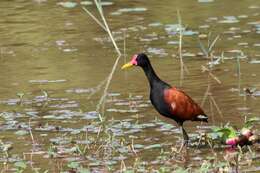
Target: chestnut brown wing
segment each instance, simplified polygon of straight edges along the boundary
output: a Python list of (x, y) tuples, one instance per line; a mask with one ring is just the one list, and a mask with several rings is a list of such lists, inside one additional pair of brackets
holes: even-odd
[(175, 88), (171, 88), (169, 89), (165, 89), (164, 92), (164, 98), (166, 103), (169, 106), (173, 117), (175, 117), (183, 121), (187, 120), (198, 121), (207, 121), (207, 117), (204, 112), (196, 102), (194, 101), (184, 92)]

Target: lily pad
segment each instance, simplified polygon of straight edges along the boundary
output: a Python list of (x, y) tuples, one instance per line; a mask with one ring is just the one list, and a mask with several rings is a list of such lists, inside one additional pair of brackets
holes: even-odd
[(60, 2), (57, 4), (63, 6), (61, 7), (69, 8), (73, 8), (77, 6), (77, 3), (76, 2), (72, 2), (68, 1), (69, 2)]
[(144, 149), (150, 149), (157, 148), (161, 148), (163, 146), (160, 144), (154, 144), (146, 146), (145, 145)]
[(221, 20), (217, 22), (220, 23), (225, 23), (228, 24), (237, 23), (240, 21), (234, 16), (223, 16), (224, 20)]
[(16, 131), (15, 134), (19, 136), (23, 136), (28, 134), (28, 131), (24, 130), (18, 130), (20, 131)]
[(19, 169), (26, 169), (27, 166), (25, 162), (23, 161), (18, 161), (20, 162), (15, 162), (14, 166)]
[(199, 3), (205, 3), (214, 2), (214, 0), (198, 0)]
[(94, 3), (90, 1), (81, 1), (80, 4), (83, 5), (87, 5), (85, 6), (89, 5), (92, 5)]

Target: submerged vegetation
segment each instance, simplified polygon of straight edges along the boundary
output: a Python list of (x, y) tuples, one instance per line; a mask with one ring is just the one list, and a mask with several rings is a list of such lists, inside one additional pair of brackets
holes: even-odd
[[(182, 2), (168, 1), (173, 5), (180, 4), (173, 9), (161, 2), (155, 7), (157, 1), (146, 2), (126, 2), (122, 4), (118, 1), (67, 1), (51, 2), (47, 0), (36, 0), (32, 2), (10, 2), (12, 9), (15, 5), (18, 14), (13, 14), (6, 8), (2, 14), (11, 21), (5, 21), (7, 28), (0, 26), (0, 39), (7, 37), (1, 30), (7, 32), (12, 23), (17, 25), (20, 30), (15, 31), (18, 38), (30, 37), (31, 31), (23, 31), (19, 24), (27, 25), (27, 20), (38, 20), (38, 12), (19, 18), (20, 14), (25, 15), (24, 9), (33, 8), (28, 4), (37, 3), (42, 8), (49, 11), (46, 7), (54, 6), (60, 13), (55, 16), (65, 16), (54, 31), (45, 32), (32, 42), (19, 43), (19, 39), (7, 44), (0, 43), (0, 59), (3, 64), (3, 83), (0, 89), (3, 96), (0, 100), (1, 109), (0, 120), (1, 131), (0, 142), (0, 172), (25, 172), (44, 173), (53, 172), (66, 173), (111, 172), (154, 172), (158, 173), (171, 172), (183, 173), (196, 172), (256, 172), (260, 170), (259, 119), (260, 110), (258, 102), (260, 81), (256, 79), (260, 76), (258, 68), (260, 55), (258, 39), (260, 30), (259, 13), (260, 3), (250, 1), (237, 5), (247, 13), (240, 14), (231, 10), (230, 14), (218, 14), (213, 8), (222, 4), (213, 0), (203, 0)], [(143, 76), (138, 74), (125, 74), (119, 77), (116, 73), (119, 64), (136, 51), (144, 51), (153, 57), (152, 62), (163, 63), (160, 68), (165, 77), (192, 93), (206, 110), (210, 119), (210, 125), (195, 124), (197, 126), (186, 125), (191, 137), (187, 150), (181, 153), (177, 152), (181, 143), (181, 135), (179, 129), (173, 123), (158, 117), (151, 107), (144, 88)], [(12, 72), (12, 62), (19, 64), (15, 56), (24, 56), (26, 67), (18, 74)], [(56, 59), (45, 65), (35, 63), (37, 57), (45, 56), (39, 62), (45, 63), (46, 52), (53, 52)], [(190, 4), (203, 11), (190, 17)], [(46, 39), (46, 35), (54, 34), (62, 32), (60, 36)], [(130, 79), (138, 82), (135, 87), (129, 83)], [(83, 26), (78, 23), (87, 23), (82, 30), (77, 29)], [(33, 59), (26, 60), (29, 51)], [(130, 88), (135, 89), (133, 94), (129, 92)], [(37, 23), (35, 32), (39, 32)], [(86, 54), (89, 58), (86, 66)], [(31, 66), (37, 66), (32, 71)], [(30, 78), (24, 77), (26, 73)], [(207, 8), (215, 13), (210, 13)], [(12, 75), (18, 75), (18, 79)]]

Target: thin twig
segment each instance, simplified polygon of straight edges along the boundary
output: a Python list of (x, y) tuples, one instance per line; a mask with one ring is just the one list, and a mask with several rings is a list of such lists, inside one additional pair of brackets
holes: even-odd
[(126, 36), (126, 30), (123, 31), (124, 35), (124, 39), (123, 46), (124, 44), (123, 49), (124, 47), (123, 51), (124, 59), (124, 63), (126, 63), (126, 38), (127, 34)]
[(207, 88), (203, 97), (203, 99), (200, 105), (202, 107), (203, 107), (208, 96), (211, 89), (211, 86), (209, 80), (209, 75), (208, 78), (208, 84)]
[[(215, 121), (213, 107), (214, 106), (218, 112), (221, 118), (223, 119), (223, 115), (217, 103), (212, 95), (211, 90), (211, 78), (215, 80), (218, 84), (219, 84), (223, 83), (212, 73), (212, 67), (207, 68), (206, 66), (202, 65), (202, 72), (208, 72), (208, 86), (204, 95), (201, 105), (203, 107), (207, 98), (209, 98), (210, 108), (211, 111), (213, 124), (215, 123)], [(213, 61), (213, 55), (212, 51), (214, 46), (219, 38), (219, 35), (215, 37), (215, 38), (211, 43), (209, 39), (208, 40), (208, 49), (206, 50), (204, 45), (202, 44), (200, 40), (199, 41), (200, 47), (203, 52), (208, 60), (209, 58), (212, 63)], [(210, 32), (208, 38), (210, 38), (211, 33)], [(223, 57), (223, 54), (222, 55)]]
[(88, 99), (89, 99), (96, 93), (101, 90), (102, 87), (104, 86), (108, 79), (108, 77), (106, 77), (106, 79), (100, 82), (97, 86), (93, 87), (91, 92), (87, 98)]
[(208, 68), (203, 65), (201, 66), (202, 68), (202, 72), (203, 72), (207, 71), (209, 76), (213, 79), (218, 83), (221, 84), (222, 82), (212, 73), (210, 68)]
[(241, 71), (240, 62), (240, 58), (241, 57), (237, 56), (237, 69), (238, 83), (238, 93), (239, 97), (241, 93)]
[(30, 119), (29, 117), (29, 122), (28, 122), (30, 137), (31, 135), (32, 144), (35, 145), (34, 137), (31, 129), (30, 123)]
[(218, 34), (210, 45), (208, 51), (210, 53), (215, 45), (218, 39), (219, 39), (219, 35)]
[[(119, 55), (116, 60), (110, 73), (108, 77), (108, 80), (107, 80), (103, 94), (99, 101), (98, 105), (97, 103), (96, 111), (99, 111), (101, 106), (102, 106), (103, 110), (104, 108), (104, 104), (107, 94), (108, 89), (112, 79), (114, 73), (119, 61), (121, 57), (121, 55)], [(102, 118), (100, 118), (101, 120), (102, 122)], [(103, 111), (102, 113), (104, 113)]]
[(210, 94), (210, 98), (213, 103), (219, 114), (223, 121), (223, 116), (222, 112), (216, 102), (213, 96), (211, 95)]
[[(104, 112), (105, 102), (108, 90), (109, 87), (114, 73), (117, 66), (120, 58), (121, 58), (121, 54), (120, 50), (117, 45), (110, 29), (104, 16), (102, 5), (101, 6), (100, 1), (94, 0), (95, 4), (103, 22), (103, 24), (90, 12), (87, 9), (83, 8), (87, 13), (88, 14), (104, 29), (108, 34), (118, 55), (117, 59), (116, 59), (111, 71), (106, 81), (103, 94), (100, 99), (97, 105), (96, 110), (98, 112), (99, 112), (101, 107), (102, 107), (102, 114), (104, 114)], [(100, 113), (99, 116), (100, 121), (104, 121)]]
[(121, 162), (120, 171), (122, 173), (126, 171), (126, 166), (124, 160), (122, 158)]
[(84, 7), (81, 8), (84, 10), (87, 14), (88, 12), (88, 16), (89, 14), (91, 18), (92, 17), (93, 20), (99, 25), (107, 32), (107, 30), (103, 24), (94, 16), (91, 12)]
[(211, 113), (212, 117), (212, 121), (214, 125), (215, 123), (215, 119), (213, 107), (213, 103), (211, 99), (209, 100)]
[(101, 4), (96, 1), (98, 0), (94, 0), (97, 8), (103, 21), (103, 22), (108, 34), (109, 34), (109, 36), (119, 56), (121, 55), (121, 54), (120, 50), (117, 45), (112, 34), (105, 18), (103, 12), (102, 6)]
[(182, 24), (180, 12), (181, 11), (177, 10), (177, 14), (179, 26), (179, 50), (180, 66), (181, 70), (180, 71), (180, 86), (182, 86), (184, 77), (184, 71), (183, 73), (184, 69), (184, 66), (182, 54), (182, 39), (183, 35), (182, 30)]

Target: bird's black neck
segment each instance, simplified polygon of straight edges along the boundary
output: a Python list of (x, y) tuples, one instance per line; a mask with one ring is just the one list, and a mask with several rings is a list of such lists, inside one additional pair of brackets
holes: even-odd
[(148, 80), (151, 88), (152, 88), (157, 84), (162, 82), (163, 83), (164, 83), (157, 75), (154, 70), (151, 64), (150, 65), (150, 61), (147, 65), (146, 63), (146, 66), (143, 66), (142, 69), (143, 69)]

